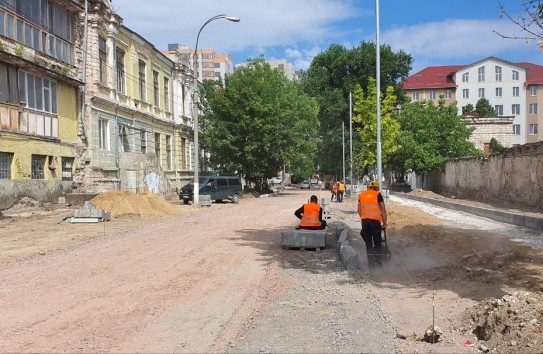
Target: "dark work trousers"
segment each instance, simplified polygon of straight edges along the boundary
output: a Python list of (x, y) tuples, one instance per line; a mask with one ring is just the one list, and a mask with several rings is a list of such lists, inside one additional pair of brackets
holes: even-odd
[(337, 202), (342, 202), (343, 200), (344, 191), (338, 191), (337, 194)]
[(362, 228), (360, 233), (365, 243), (368, 259), (368, 263), (369, 267), (382, 266), (382, 248), (381, 244), (382, 240), (381, 233), (381, 222), (377, 220), (369, 219), (362, 219)]

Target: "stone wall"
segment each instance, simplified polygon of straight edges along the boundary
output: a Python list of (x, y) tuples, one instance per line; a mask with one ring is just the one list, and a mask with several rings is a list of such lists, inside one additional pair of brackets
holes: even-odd
[(470, 158), (450, 160), (445, 164), (443, 172), (433, 173), (429, 176), (429, 189), (437, 193), (456, 196), (462, 198), (489, 201), (509, 202), (513, 204), (536, 208), (543, 211), (543, 142), (527, 144), (507, 149), (501, 154), (494, 154), (488, 157), (480, 158)]
[(504, 147), (512, 147), (512, 124), (515, 117), (481, 117), (479, 118), (465, 118), (466, 125), (469, 127), (474, 127), (475, 129), (470, 137), (470, 141), (474, 143), (475, 147), (481, 150), (484, 150), (484, 143), (488, 144), (493, 137)]

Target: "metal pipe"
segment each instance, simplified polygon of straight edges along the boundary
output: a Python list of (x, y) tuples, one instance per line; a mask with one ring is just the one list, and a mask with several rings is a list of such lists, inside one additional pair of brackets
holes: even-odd
[(376, 85), (377, 97), (376, 101), (377, 123), (377, 160), (378, 178), (378, 182), (381, 183), (382, 181), (382, 167), (381, 144), (381, 107), (380, 98), (381, 94), (380, 75), (380, 51), (379, 28), (379, 0), (376, 0), (376, 65)]
[(352, 197), (353, 193), (353, 148), (352, 143), (353, 139), (352, 128), (352, 94), (350, 91), (349, 96), (349, 102), (350, 110), (349, 108), (350, 116), (350, 167), (350, 194)]
[(193, 70), (194, 100), (193, 105), (194, 137), (194, 180), (193, 184), (194, 188), (193, 193), (193, 202), (195, 205), (199, 205), (199, 160), (200, 156), (199, 141), (199, 126), (198, 117), (199, 111), (198, 72), (198, 54), (197, 54), (199, 38), (201, 32), (207, 24), (215, 20), (223, 18), (233, 22), (238, 22), (241, 20), (237, 17), (226, 16), (226, 14), (222, 14), (211, 17), (201, 27), (198, 33), (193, 57)]
[(82, 68), (82, 76), (83, 86), (81, 90), (81, 123), (83, 132), (85, 139), (88, 139), (86, 127), (85, 113), (86, 109), (86, 75), (87, 59), (87, 55), (88, 39), (87, 41), (88, 33), (88, 0), (85, 0), (85, 8), (83, 38)]

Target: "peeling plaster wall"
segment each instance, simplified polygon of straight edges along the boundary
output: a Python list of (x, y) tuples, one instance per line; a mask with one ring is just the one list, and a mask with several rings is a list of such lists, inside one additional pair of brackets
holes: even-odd
[(494, 154), (487, 158), (471, 158), (450, 160), (445, 164), (444, 172), (431, 174), (431, 189), (436, 192), (442, 194), (454, 195), (461, 198), (506, 202), (533, 207), (543, 210), (543, 141), (538, 143), (526, 144), (505, 150), (502, 154)]
[(25, 180), (0, 180), (0, 211), (10, 208), (22, 198), (26, 196), (44, 203), (59, 203), (59, 197), (63, 197), (67, 193), (71, 193), (70, 182), (38, 180), (33, 180), (29, 181)]

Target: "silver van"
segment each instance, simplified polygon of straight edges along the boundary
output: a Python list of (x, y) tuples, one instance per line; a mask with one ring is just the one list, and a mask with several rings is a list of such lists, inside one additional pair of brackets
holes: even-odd
[[(225, 199), (229, 199), (234, 203), (238, 203), (243, 194), (242, 184), (240, 178), (236, 176), (203, 176), (199, 178), (199, 195), (210, 195), (211, 200), (219, 202)], [(193, 196), (194, 186), (192, 182), (182, 187), (178, 197), (186, 204), (193, 200)]]

